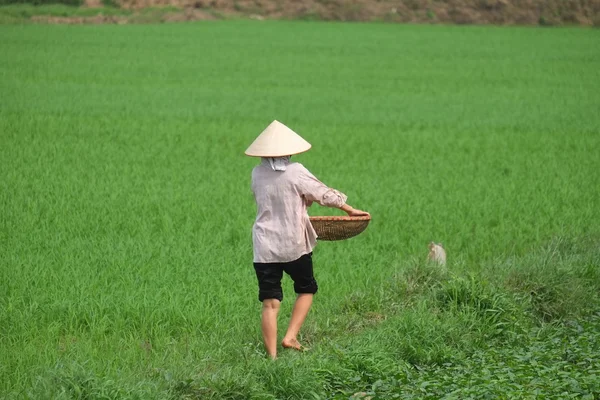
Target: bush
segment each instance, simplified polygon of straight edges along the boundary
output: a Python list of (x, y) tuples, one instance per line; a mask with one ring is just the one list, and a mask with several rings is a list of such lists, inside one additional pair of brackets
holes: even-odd
[(31, 4), (35, 6), (44, 5), (59, 4), (63, 4), (71, 6), (80, 6), (83, 4), (83, 0), (0, 0), (0, 6), (14, 4)]

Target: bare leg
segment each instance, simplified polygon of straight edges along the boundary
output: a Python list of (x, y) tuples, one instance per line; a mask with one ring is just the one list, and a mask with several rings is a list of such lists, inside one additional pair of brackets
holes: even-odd
[(297, 336), (302, 325), (311, 307), (313, 299), (313, 294), (306, 293), (308, 294), (298, 294), (297, 298), (295, 302), (289, 326), (286, 334), (282, 342), (282, 346), (285, 348), (292, 348), (300, 351), (302, 348), (301, 344), (297, 341)]
[(277, 317), (280, 307), (280, 301), (276, 299), (266, 299), (263, 301), (262, 314), (262, 325), (261, 323), (263, 337), (265, 348), (269, 356), (274, 360), (277, 356)]

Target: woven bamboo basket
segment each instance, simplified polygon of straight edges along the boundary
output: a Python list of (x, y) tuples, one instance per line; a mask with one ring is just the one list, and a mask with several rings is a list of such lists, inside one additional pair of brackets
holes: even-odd
[(310, 218), (311, 223), (317, 234), (319, 240), (332, 241), (348, 239), (357, 235), (364, 231), (367, 227), (371, 219), (370, 216), (353, 217), (345, 216), (315, 216)]

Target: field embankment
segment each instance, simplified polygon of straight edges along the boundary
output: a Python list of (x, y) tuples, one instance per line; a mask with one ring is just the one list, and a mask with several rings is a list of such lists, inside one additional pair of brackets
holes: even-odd
[[(380, 21), (394, 23), (459, 24), (538, 25), (546, 26), (567, 25), (600, 26), (600, 0), (452, 0), (442, 1), (420, 0), (304, 0), (300, 1), (292, 0), (51, 0), (34, 0), (33, 4), (48, 4), (56, 2), (96, 9), (93, 17), (77, 10), (63, 15), (47, 14), (34, 9), (35, 17), (29, 19), (38, 22), (65, 23), (122, 23), (161, 22), (236, 18), (339, 21)], [(107, 14), (100, 10), (105, 6), (135, 11), (114, 16), (114, 11)], [(0, 0), (0, 4), (20, 4), (22, 0)], [(20, 16), (27, 15), (25, 10)], [(168, 6), (166, 11), (160, 10)]]
[(205, 9), (231, 15), (253, 15), (267, 18), (284, 19), (309, 19), (333, 21), (380, 21), (414, 23), (537, 25), (587, 25), (600, 24), (600, 0), (453, 0), (441, 1), (419, 0), (306, 0), (300, 1), (290, 0), (115, 0), (124, 8), (142, 8), (161, 5), (174, 5), (179, 7)]

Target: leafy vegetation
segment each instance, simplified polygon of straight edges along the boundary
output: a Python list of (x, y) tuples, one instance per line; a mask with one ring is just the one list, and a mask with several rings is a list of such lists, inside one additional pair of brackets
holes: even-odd
[(73, 7), (74, 6), (78, 7), (83, 5), (83, 0), (0, 0), (0, 6), (4, 7), (5, 6), (9, 5), (14, 8), (18, 8), (18, 5), (31, 6), (39, 6), (54, 7), (62, 5), (67, 6)]
[(0, 7), (0, 21), (11, 18), (17, 21), (27, 20), (35, 16), (70, 17), (89, 17), (99, 15), (130, 15), (133, 13), (128, 10), (110, 7), (105, 7), (100, 9), (92, 8), (79, 8), (61, 4), (40, 5), (24, 4), (13, 4)]

